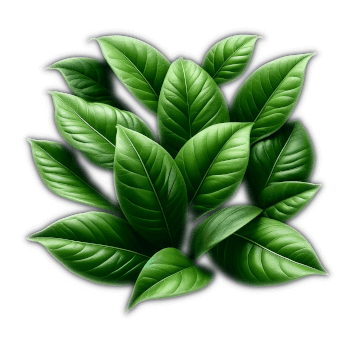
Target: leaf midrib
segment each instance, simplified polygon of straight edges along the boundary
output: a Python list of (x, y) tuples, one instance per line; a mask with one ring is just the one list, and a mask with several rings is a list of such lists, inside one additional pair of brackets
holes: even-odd
[(183, 73), (185, 85), (186, 93), (186, 100), (188, 116), (189, 128), (189, 140), (192, 136), (191, 135), (192, 124), (191, 126), (190, 114), (189, 97), (187, 82), (187, 79), (183, 65), (183, 60), (181, 57), (180, 61)]

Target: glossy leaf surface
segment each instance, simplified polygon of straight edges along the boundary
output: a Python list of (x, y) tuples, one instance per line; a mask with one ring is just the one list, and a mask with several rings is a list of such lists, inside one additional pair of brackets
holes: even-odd
[(193, 234), (192, 247), (195, 257), (198, 258), (222, 241), (257, 217), (262, 211), (262, 209), (249, 205), (241, 205), (225, 208), (220, 210), (202, 222), (195, 230)]
[(276, 183), (264, 189), (260, 195), (259, 200), (259, 206), (264, 209), (263, 213), (266, 217), (284, 222), (290, 219), (296, 215), (310, 202), (321, 186), (314, 184), (302, 182), (283, 182), (279, 183)]
[(166, 74), (170, 65), (169, 61), (156, 49), (142, 41), (126, 36), (106, 36), (97, 39), (103, 54), (107, 62), (118, 78), (133, 95), (147, 108), (152, 112), (156, 114), (160, 91)]
[(244, 71), (247, 67), (251, 59), (256, 42), (259, 37), (255, 35), (234, 35), (217, 42), (214, 46), (210, 48), (203, 61), (202, 68), (208, 72), (218, 85), (222, 85), (238, 78)]
[(48, 69), (54, 69), (60, 72), (73, 93), (77, 96), (82, 98), (87, 101), (103, 103), (115, 106), (115, 100), (112, 95), (111, 91), (112, 91), (108, 78), (108, 72), (109, 68), (106, 64), (99, 60), (83, 57), (75, 57), (62, 60), (51, 65)]
[(157, 143), (140, 134), (125, 128), (118, 126), (114, 167), (115, 186), (120, 205), (131, 226), (145, 239), (159, 248), (178, 246), (186, 219), (187, 199), (185, 184), (180, 172), (171, 156)]
[(176, 162), (182, 174), (186, 184), (189, 202), (193, 204), (194, 210), (201, 214), (214, 209), (221, 205), (233, 195), (242, 181), (248, 163), (250, 150), (250, 132), (252, 127), (252, 123), (222, 123), (210, 127), (204, 130), (189, 140), (181, 150), (176, 158)]
[(140, 302), (148, 300), (166, 298), (178, 296), (190, 293), (201, 289), (210, 283), (212, 279), (212, 275), (194, 265), (192, 261), (188, 258), (180, 251), (174, 248), (165, 248), (154, 255), (146, 264), (143, 268), (137, 280), (131, 297), (129, 303), (128, 310), (133, 308)]
[(113, 165), (115, 149), (116, 129), (117, 124), (136, 131), (154, 139), (153, 135), (147, 124), (131, 112), (123, 111), (105, 104), (95, 103), (90, 103), (76, 96), (57, 92), (52, 92), (55, 109), (55, 118), (58, 129), (61, 134), (67, 142), (77, 149), (83, 152), (85, 156), (95, 164), (103, 168), (112, 169)]
[(211, 255), (213, 259), (226, 273), (244, 283), (255, 285), (271, 285), (289, 282), (308, 275), (322, 275), (326, 274), (314, 251), (311, 246), (304, 237), (292, 228), (278, 221), (265, 218), (257, 218), (218, 244), (211, 251)]
[(171, 65), (164, 82), (159, 99), (158, 112), (159, 131), (160, 141), (163, 147), (174, 157), (188, 140), (202, 130), (210, 126), (218, 123), (229, 122), (229, 112), (223, 95), (215, 82), (206, 71), (192, 61), (180, 58)]
[(29, 237), (29, 240), (40, 243), (61, 263), (72, 272), (84, 278), (98, 283), (111, 284), (123, 284), (134, 282), (142, 268), (150, 257), (147, 254), (135, 238), (136, 233), (126, 221), (110, 214), (98, 212), (87, 212), (62, 219), (49, 226), (45, 229)]
[(307, 63), (314, 54), (301, 54), (283, 57), (270, 62), (260, 67), (246, 80), (237, 93), (232, 104), (231, 115), (231, 121), (236, 122), (255, 122), (251, 135), (251, 143), (253, 144), (263, 138), (268, 136), (279, 129), (286, 121), (292, 112), (297, 102), (302, 89)]
[(314, 161), (314, 154), (311, 142), (306, 131), (299, 121), (284, 126), (276, 133), (265, 140), (263, 140), (252, 147), (247, 172), (247, 176), (249, 183), (252, 187), (256, 197), (258, 197), (263, 189), (274, 183), (290, 181), (298, 181), (303, 182), (308, 181), (313, 169)]
[(53, 192), (61, 197), (92, 206), (116, 212), (122, 215), (121, 210), (110, 202), (91, 185), (73, 157), (62, 145), (56, 142), (36, 140), (29, 140), (31, 145), (34, 161), (41, 178), (47, 187)]

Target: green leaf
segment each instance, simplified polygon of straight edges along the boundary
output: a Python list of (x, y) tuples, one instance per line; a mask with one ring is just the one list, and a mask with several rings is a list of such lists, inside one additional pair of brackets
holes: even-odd
[(137, 280), (128, 305), (128, 310), (132, 309), (140, 302), (148, 300), (166, 298), (178, 296), (190, 293), (198, 290), (204, 287), (210, 283), (212, 279), (212, 274), (202, 270), (194, 265), (192, 261), (181, 252), (174, 248), (165, 248), (154, 255), (146, 264), (142, 270)]
[(159, 134), (162, 146), (174, 157), (187, 141), (202, 130), (212, 125), (224, 122), (229, 122), (229, 112), (224, 98), (218, 86), (206, 71), (192, 61), (180, 58), (171, 65), (164, 82), (159, 99), (158, 110)]
[(108, 77), (108, 73), (109, 67), (102, 61), (90, 58), (82, 57), (75, 57), (62, 60), (53, 64), (49, 68), (60, 72), (67, 83), (71, 90), (76, 96), (80, 97), (89, 102), (98, 102), (108, 104), (117, 107), (115, 100), (111, 92), (111, 88)]
[(259, 37), (255, 35), (234, 35), (217, 42), (214, 46), (210, 48), (203, 61), (202, 68), (210, 74), (218, 85), (223, 85), (238, 78), (244, 71), (247, 67), (251, 59), (256, 42)]
[(126, 221), (110, 214), (98, 212), (87, 212), (62, 219), (49, 226), (43, 230), (30, 236), (29, 240), (40, 243), (61, 263), (68, 269), (79, 276), (94, 282), (114, 285), (131, 283), (135, 281), (142, 268), (150, 257), (141, 246), (135, 237), (136, 234)]
[(314, 161), (314, 154), (311, 142), (306, 131), (299, 121), (284, 126), (276, 133), (267, 139), (261, 141), (253, 146), (247, 170), (247, 177), (250, 184), (256, 197), (258, 197), (263, 189), (274, 183), (290, 181), (297, 181), (304, 182), (308, 181), (313, 169)]
[(292, 228), (278, 221), (266, 218), (257, 218), (218, 244), (210, 251), (213, 259), (226, 273), (244, 283), (255, 285), (271, 285), (289, 282), (308, 275), (326, 275), (325, 271), (318, 259), (316, 254), (309, 243), (302, 235)]
[(254, 122), (255, 124), (252, 130), (251, 139), (252, 144), (278, 130), (286, 121), (292, 112), (297, 102), (302, 89), (307, 63), (314, 54), (301, 54), (283, 57), (270, 62), (260, 67), (246, 80), (237, 93), (232, 104), (231, 115), (231, 121), (236, 122)]
[(55, 119), (59, 131), (65, 140), (78, 150), (82, 151), (87, 158), (95, 164), (103, 168), (112, 169), (113, 165), (115, 149), (116, 129), (117, 124), (136, 131), (154, 139), (152, 132), (145, 122), (131, 112), (123, 111), (105, 104), (87, 102), (77, 96), (56, 92), (51, 92), (55, 108)]
[(252, 123), (221, 123), (210, 127), (202, 131), (188, 141), (178, 154), (176, 158), (176, 162), (182, 174), (186, 184), (189, 202), (193, 205), (194, 210), (199, 213), (203, 213), (215, 209), (226, 201), (235, 193), (243, 178), (249, 160), (250, 146), (249, 140)]
[(146, 240), (159, 248), (172, 246), (177, 247), (180, 241), (186, 216), (187, 202), (186, 188), (182, 176), (173, 159), (159, 144), (140, 134), (118, 125), (114, 170), (115, 186), (120, 205), (131, 226)]
[(118, 78), (133, 95), (148, 109), (152, 112), (156, 114), (160, 91), (166, 74), (170, 65), (169, 61), (156, 49), (142, 41), (126, 36), (105, 36), (97, 39), (103, 54), (107, 62)]
[(195, 230), (193, 234), (192, 246), (195, 258), (198, 258), (214, 247), (219, 243), (244, 226), (258, 216), (262, 211), (262, 209), (249, 205), (239, 205), (241, 206), (228, 207), (220, 210), (203, 221)]
[(112, 203), (101, 194), (91, 185), (73, 157), (62, 145), (56, 142), (35, 140), (29, 139), (35, 164), (42, 180), (49, 189), (56, 194), (64, 198), (72, 200), (81, 203), (111, 211), (117, 212), (118, 214), (123, 215), (120, 209)]
[(299, 182), (292, 182), (282, 182), (271, 185), (263, 190), (259, 197), (259, 206), (264, 209), (263, 213), (266, 217), (284, 222), (290, 219), (299, 213), (311, 200), (321, 187), (322, 186), (309, 183)]

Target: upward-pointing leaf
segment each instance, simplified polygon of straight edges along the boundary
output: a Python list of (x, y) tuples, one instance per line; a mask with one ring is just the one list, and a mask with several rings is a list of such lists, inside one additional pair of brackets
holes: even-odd
[(99, 60), (83, 57), (75, 57), (62, 60), (53, 64), (48, 68), (57, 70), (62, 74), (69, 87), (76, 96), (80, 97), (89, 102), (98, 102), (107, 104), (118, 107), (117, 106), (111, 93), (111, 89), (108, 78), (108, 65)]
[(186, 219), (187, 197), (185, 184), (180, 172), (171, 156), (157, 143), (140, 134), (118, 125), (114, 169), (115, 186), (120, 205), (131, 226), (148, 241), (159, 248), (179, 245), (184, 223)]
[(115, 150), (116, 126), (121, 125), (125, 127), (136, 131), (154, 139), (152, 132), (145, 122), (131, 112), (123, 111), (105, 104), (97, 103), (89, 103), (76, 96), (57, 92), (51, 92), (55, 108), (55, 118), (58, 129), (65, 140), (78, 150), (82, 151), (87, 158), (97, 165), (104, 168), (112, 169)]
[(113, 204), (96, 190), (88, 181), (78, 166), (75, 160), (67, 150), (60, 144), (56, 142), (35, 140), (29, 140), (31, 145), (34, 161), (41, 178), (45, 184), (51, 191), (60, 196), (71, 200), (92, 206), (116, 212), (121, 215), (123, 215), (120, 209)]
[(152, 112), (156, 114), (160, 91), (164, 79), (170, 65), (169, 61), (157, 50), (148, 44), (139, 40), (125, 36), (106, 36), (97, 39), (103, 54), (107, 62), (119, 79), (134, 96), (147, 108)]
[(220, 41), (210, 48), (203, 61), (202, 68), (210, 74), (218, 85), (222, 85), (236, 79), (241, 75), (248, 65), (251, 59), (256, 41), (259, 37), (255, 35), (234, 35)]
[(110, 214), (97, 212), (87, 212), (62, 219), (56, 222), (45, 229), (37, 233), (30, 236), (29, 240), (37, 242), (43, 245), (57, 260), (74, 273), (93, 282), (108, 284), (123, 284), (134, 282), (142, 268), (150, 257), (148, 254), (137, 241), (135, 232), (126, 221)]
[(159, 134), (162, 146), (174, 157), (188, 140), (202, 130), (214, 124), (225, 122), (229, 122), (229, 115), (227, 106), (224, 98), (220, 90), (217, 85), (207, 72), (193, 62), (180, 58), (171, 65), (166, 77), (161, 91), (158, 108)]
[(314, 54), (301, 54), (283, 57), (270, 62), (260, 67), (246, 80), (237, 93), (233, 101), (231, 112), (231, 121), (236, 122), (254, 122), (255, 124), (252, 130), (251, 139), (252, 144), (278, 130), (286, 121), (292, 112), (297, 102), (302, 89), (307, 63)]

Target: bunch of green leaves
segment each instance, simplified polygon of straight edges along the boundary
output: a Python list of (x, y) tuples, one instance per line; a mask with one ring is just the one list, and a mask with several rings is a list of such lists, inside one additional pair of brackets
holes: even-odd
[[(50, 66), (61, 73), (73, 94), (51, 92), (55, 110), (56, 125), (64, 140), (95, 165), (113, 171), (118, 205), (107, 199), (87, 177), (71, 151), (60, 143), (41, 140), (30, 140), (35, 164), (44, 183), (57, 195), (104, 210), (82, 213), (61, 219), (43, 230), (30, 236), (30, 240), (40, 243), (63, 265), (77, 275), (98, 283), (117, 285), (135, 283), (129, 304), (129, 309), (145, 300), (178, 296), (201, 289), (212, 281), (212, 273), (196, 265), (196, 259), (207, 252), (218, 268), (232, 277), (250, 285), (271, 285), (285, 283), (305, 276), (326, 274), (312, 247), (300, 233), (284, 223), (303, 209), (321, 187), (308, 182), (313, 168), (314, 154), (308, 134), (300, 122), (287, 122), (297, 102), (302, 89), (307, 63), (314, 54), (300, 54), (281, 57), (261, 66), (249, 76), (239, 89), (229, 109), (219, 87), (238, 78), (249, 65), (258, 36), (253, 35), (235, 35), (220, 41), (211, 47), (200, 66), (192, 61), (180, 58), (171, 63), (157, 50), (145, 42), (125, 36), (106, 36), (97, 39), (106, 62), (88, 58), (68, 58)], [(158, 118), (159, 142), (147, 124), (118, 101), (111, 91), (110, 69), (138, 101)], [(257, 205), (223, 206), (237, 190), (245, 176)], [(189, 257), (181, 251), (188, 210), (203, 219), (193, 230)]]

